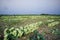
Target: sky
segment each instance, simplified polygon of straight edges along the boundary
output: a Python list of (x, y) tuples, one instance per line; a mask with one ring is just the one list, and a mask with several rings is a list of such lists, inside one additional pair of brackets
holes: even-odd
[(39, 14), (43, 13), (48, 14), (60, 14), (60, 0), (0, 0), (0, 14)]

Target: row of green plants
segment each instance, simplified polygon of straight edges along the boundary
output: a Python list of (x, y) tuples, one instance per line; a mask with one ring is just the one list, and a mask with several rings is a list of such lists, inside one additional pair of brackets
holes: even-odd
[(43, 22), (41, 20), (40, 22), (32, 23), (33, 24), (28, 24), (23, 27), (16, 28), (14, 27), (10, 28), (6, 28), (4, 31), (4, 40), (17, 40), (19, 36), (20, 37), (21, 37), (32, 32), (33, 32), (33, 31), (38, 29), (41, 24), (42, 26)]
[(56, 21), (54, 19), (51, 19), (47, 20), (47, 22), (51, 22)]
[(53, 27), (59, 24), (59, 21), (53, 21), (55, 22), (48, 23), (48, 27)]
[(60, 35), (60, 31), (59, 33), (60, 29), (57, 29), (56, 26), (60, 24), (60, 23), (57, 18), (57, 20), (51, 19), (53, 20), (49, 19), (51, 20), (47, 20), (45, 24), (50, 28), (50, 32), (55, 35)]
[(48, 23), (48, 27), (51, 28), (50, 31), (53, 35), (60, 35), (60, 29), (55, 28), (58, 27), (56, 26), (60, 24), (60, 22), (58, 21), (54, 21), (50, 23)]
[(54, 22), (56, 20), (52, 19), (49, 19), (45, 21), (44, 24), (47, 25), (50, 23)]

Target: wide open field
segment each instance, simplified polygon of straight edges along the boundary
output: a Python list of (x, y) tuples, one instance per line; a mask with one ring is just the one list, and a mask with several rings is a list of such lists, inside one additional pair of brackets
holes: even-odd
[[(0, 40), (4, 40), (2, 39), (6, 40), (8, 39), (4, 39), (7, 37), (6, 35), (8, 35), (12, 32), (10, 31), (9, 33), (3, 33), (7, 31), (4, 31), (7, 29), (5, 28), (11, 29), (13, 27), (15, 30), (11, 31), (14, 32), (16, 29), (19, 29), (21, 34), (19, 34), (19, 38), (18, 36), (15, 37), (18, 37), (16, 40), (28, 40), (30, 36), (31, 36), (35, 33), (33, 33), (36, 29), (42, 36), (43, 34), (44, 39), (47, 40), (60, 40), (60, 16), (50, 16), (46, 15), (34, 16), (30, 16), (26, 15), (28, 16), (24, 15), (26, 16), (0, 16)], [(18, 32), (16, 32), (12, 34), (16, 35), (14, 34)], [(21, 30), (21, 28), (22, 28), (22, 29)], [(24, 31), (21, 31), (22, 30)], [(26, 30), (27, 30), (27, 31), (26, 32)], [(23, 34), (24, 34), (24, 35), (23, 36)], [(10, 35), (10, 37), (11, 37), (11, 36)], [(6, 36), (6, 37), (5, 37), (5, 36)]]

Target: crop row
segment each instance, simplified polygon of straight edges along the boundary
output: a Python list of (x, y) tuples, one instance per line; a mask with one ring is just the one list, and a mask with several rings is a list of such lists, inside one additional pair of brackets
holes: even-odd
[[(6, 28), (4, 31), (4, 40), (8, 40), (11, 39), (12, 35), (13, 37), (12, 40), (16, 40), (14, 39), (13, 38), (17, 38), (22, 36), (23, 35), (28, 34), (39, 28), (39, 26), (44, 22), (40, 21), (40, 22), (34, 23), (28, 25), (28, 24), (23, 27), (15, 28), (14, 27), (10, 28)], [(10, 36), (10, 37), (9, 38), (9, 36)]]
[(55, 22), (48, 23), (48, 27), (53, 27), (59, 24), (59, 21), (53, 21)]

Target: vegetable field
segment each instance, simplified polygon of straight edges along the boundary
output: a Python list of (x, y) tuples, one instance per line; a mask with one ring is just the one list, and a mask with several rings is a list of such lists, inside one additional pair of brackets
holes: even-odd
[(0, 16), (0, 40), (60, 40), (60, 16), (44, 15), (36, 16), (35, 15), (31, 16), (33, 15), (28, 16), (30, 15), (19, 16), (15, 15), (15, 16), (10, 15), (12, 16)]

